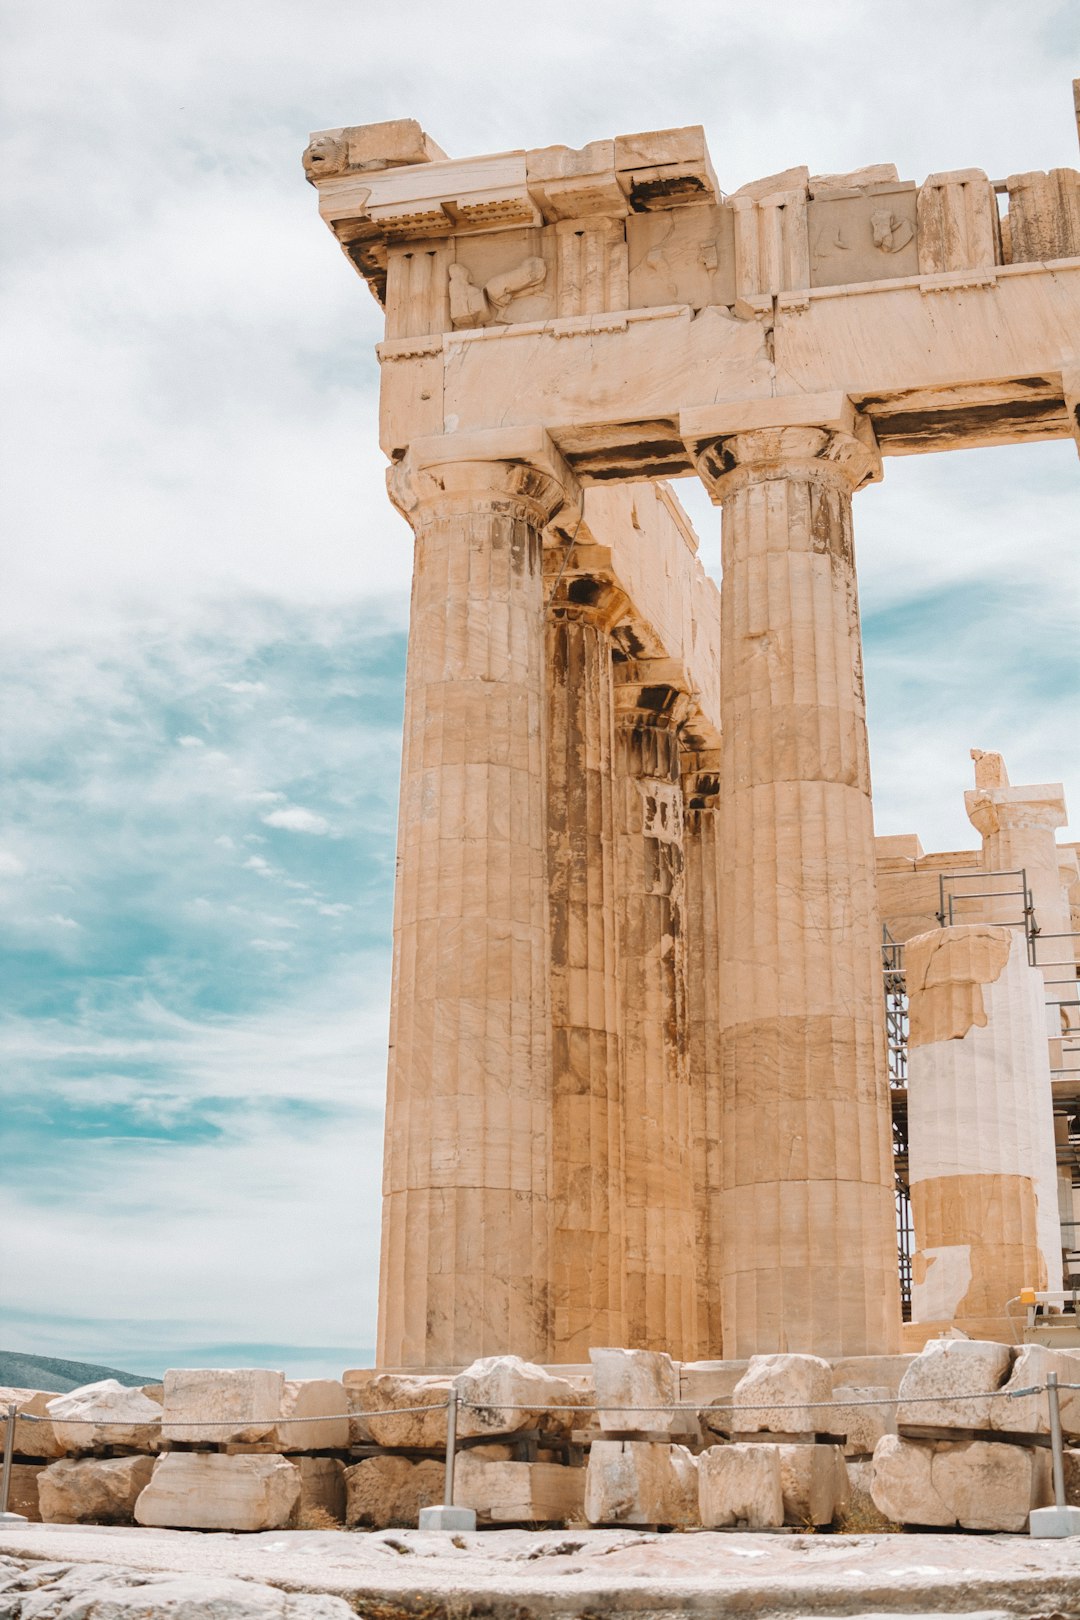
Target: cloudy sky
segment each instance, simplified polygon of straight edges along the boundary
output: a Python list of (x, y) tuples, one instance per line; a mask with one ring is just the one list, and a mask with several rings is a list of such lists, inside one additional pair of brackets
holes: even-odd
[[(414, 115), (452, 156), (702, 122), (724, 189), (802, 161), (820, 173), (891, 159), (906, 179), (974, 164), (992, 175), (1078, 163), (1069, 80), (1080, 71), (1080, 14), (1073, 0), (757, 0), (454, 3), (268, 0), (8, 0), (0, 41), (5, 66), (4, 501), (0, 597), (0, 1074), (4, 1095), (1, 1344), (157, 1373), (168, 1363), (263, 1360), (299, 1373), (364, 1363), (373, 1340), (393, 846), (411, 536), (386, 503), (375, 431), (379, 311), (322, 226), (299, 163), (309, 130)], [(1064, 779), (1080, 823), (1076, 722), (1080, 464), (1071, 443), (888, 461), (884, 484), (858, 497), (857, 523), (879, 831), (919, 831), (928, 849), (971, 845), (962, 805), (971, 744), (1004, 750), (1015, 781)], [(718, 559), (718, 519), (697, 490), (682, 484), (709, 566)]]

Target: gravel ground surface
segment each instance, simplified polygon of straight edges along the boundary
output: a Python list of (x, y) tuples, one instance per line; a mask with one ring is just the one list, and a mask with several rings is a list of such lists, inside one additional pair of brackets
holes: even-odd
[(732, 1533), (655, 1534), (597, 1530), (542, 1532), (507, 1530), (457, 1536), (413, 1530), (360, 1533), (300, 1531), (244, 1535), (87, 1526), (35, 1525), (0, 1529), (0, 1556), (263, 1581), (286, 1592), (337, 1593), (374, 1620), (405, 1616), (452, 1620), (520, 1620), (531, 1615), (570, 1620), (633, 1614), (639, 1620), (685, 1615), (810, 1616), (964, 1614), (970, 1616), (1080, 1617), (1080, 1541), (1039, 1541), (1024, 1536), (916, 1534), (866, 1536)]

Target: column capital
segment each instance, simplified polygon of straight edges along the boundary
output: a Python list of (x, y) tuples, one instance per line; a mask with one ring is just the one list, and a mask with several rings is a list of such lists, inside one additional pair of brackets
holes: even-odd
[(680, 770), (686, 810), (714, 809), (719, 801), (721, 761), (722, 756), (720, 746), (700, 748), (682, 748), (680, 755)]
[(574, 529), (582, 511), (582, 492), (578, 479), (544, 429), (530, 428), (441, 435), (413, 441), (404, 457), (387, 470), (387, 486), (391, 501), (414, 527), (448, 511), (466, 512), (480, 505), (519, 508), (519, 515), (541, 529), (554, 521), (569, 532)]
[(696, 707), (684, 666), (680, 661), (668, 659), (643, 659), (618, 661), (614, 667), (614, 710), (617, 721), (635, 725), (677, 730), (694, 711)]
[(549, 611), (555, 619), (592, 625), (606, 634), (626, 617), (631, 607), (630, 600), (615, 578), (610, 549), (588, 542), (576, 542), (567, 541), (570, 550), (559, 544), (545, 545), (544, 560), (545, 592)]
[(857, 411), (847, 394), (827, 394), (744, 401), (684, 412), (680, 418), (680, 431), (702, 480), (716, 505), (747, 484), (777, 479), (801, 479), (827, 484), (849, 493), (881, 478), (881, 459), (870, 419)]
[(969, 819), (984, 838), (1006, 830), (1027, 829), (1052, 830), (1066, 825), (1068, 820), (1063, 784), (1050, 784), (980, 787), (965, 792), (965, 807)]

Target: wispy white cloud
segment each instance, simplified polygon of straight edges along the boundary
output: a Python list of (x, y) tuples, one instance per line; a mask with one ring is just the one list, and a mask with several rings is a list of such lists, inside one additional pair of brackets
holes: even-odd
[(324, 835), (330, 831), (330, 825), (324, 817), (306, 808), (298, 806), (288, 806), (273, 811), (263, 816), (262, 820), (265, 825), (286, 830), (313, 835)]

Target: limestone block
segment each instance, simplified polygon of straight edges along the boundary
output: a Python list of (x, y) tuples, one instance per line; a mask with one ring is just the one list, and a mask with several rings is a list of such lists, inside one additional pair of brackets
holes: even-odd
[(1045, 1463), (1024, 1446), (977, 1441), (957, 1442), (919, 1442), (886, 1435), (875, 1449), (871, 1490), (874, 1505), (890, 1520), (907, 1524), (1016, 1532), (1026, 1529), (1029, 1510), (1039, 1504), (1045, 1488)]
[[(1019, 1350), (1004, 1389), (1022, 1389), (1045, 1384), (1048, 1372), (1056, 1372), (1060, 1383), (1080, 1383), (1080, 1352), (1056, 1351), (1032, 1343)], [(1000, 1432), (1046, 1435), (1050, 1433), (1048, 1398), (1045, 1392), (1036, 1395), (996, 1400), (992, 1403), (989, 1427)], [(1059, 1408), (1063, 1432), (1070, 1436), (1080, 1435), (1080, 1390), (1060, 1390)]]
[(1009, 176), (1006, 182), (1009, 199), (1008, 226), (1009, 262), (1047, 261), (1080, 255), (1080, 175), (1074, 169), (1056, 169), (1049, 173), (1033, 172)]
[(300, 1469), (280, 1455), (227, 1456), (209, 1453), (173, 1452), (162, 1455), (154, 1465), (153, 1475), (135, 1504), (135, 1522), (152, 1527), (225, 1531), (258, 1531), (288, 1528), (296, 1521), (301, 1495)]
[(18, 1514), (32, 1522), (39, 1522), (41, 1518), (39, 1503), (38, 1480), (45, 1468), (45, 1464), (12, 1463), (8, 1500), (8, 1511)]
[(443, 1502), (444, 1466), (432, 1460), (414, 1462), (398, 1456), (379, 1456), (366, 1459), (344, 1470), (347, 1495), (346, 1523), (349, 1528), (375, 1528), (416, 1527), (420, 1509)]
[(464, 1438), (488, 1434), (507, 1434), (540, 1427), (549, 1433), (568, 1433), (575, 1423), (575, 1410), (544, 1412), (548, 1406), (575, 1408), (581, 1403), (577, 1391), (570, 1382), (514, 1355), (481, 1358), (471, 1364), (455, 1381), (461, 1403), (458, 1414), (458, 1434)]
[(896, 1418), (897, 1426), (911, 1425), (971, 1429), (988, 1429), (991, 1425), (991, 1412), (997, 1403), (992, 1397), (1008, 1376), (1011, 1358), (1008, 1346), (986, 1341), (959, 1339), (931, 1340), (912, 1362), (901, 1383)]
[(150, 1481), (155, 1464), (151, 1457), (132, 1456), (109, 1459), (61, 1460), (42, 1470), (37, 1483), (41, 1520), (50, 1523), (131, 1524), (137, 1500)]
[(115, 1379), (104, 1379), (49, 1400), (48, 1408), (59, 1446), (67, 1453), (86, 1452), (100, 1446), (156, 1451), (161, 1435), (162, 1407), (137, 1388), (125, 1386)]
[(56, 1397), (54, 1393), (15, 1387), (0, 1387), (0, 1408), (5, 1414), (9, 1403), (17, 1403), (19, 1414), (16, 1418), (14, 1440), (14, 1455), (27, 1458), (54, 1459), (63, 1455), (63, 1449), (56, 1437), (53, 1425), (48, 1415), (48, 1403)]
[(732, 1434), (763, 1432), (786, 1434), (830, 1432), (831, 1413), (815, 1406), (832, 1400), (832, 1370), (828, 1361), (812, 1355), (777, 1353), (751, 1356), (747, 1371), (736, 1385), (732, 1398), (736, 1409), (732, 1414)]
[(776, 1447), (779, 1457), (779, 1471), (785, 1524), (807, 1528), (831, 1524), (846, 1495), (847, 1482), (842, 1450), (837, 1446), (821, 1444), (783, 1444)]
[(346, 1398), (346, 1406), (350, 1413), (349, 1442), (351, 1446), (372, 1443), (372, 1438), (366, 1418), (358, 1415), (373, 1410), (377, 1403), (373, 1394), (373, 1384), (380, 1375), (376, 1368), (348, 1369), (341, 1376)]
[(680, 1400), (679, 1366), (664, 1352), (615, 1348), (598, 1348), (589, 1350), (595, 1377), (596, 1399), (601, 1430), (611, 1433), (641, 1430), (654, 1433), (686, 1434), (697, 1427), (695, 1413), (667, 1409), (678, 1407)]
[(811, 285), (829, 286), (916, 275), (919, 271), (916, 238), (916, 190), (913, 183), (875, 181), (862, 186), (815, 187), (809, 210)]
[(685, 1447), (664, 1442), (603, 1440), (592, 1443), (585, 1484), (585, 1518), (593, 1525), (664, 1525), (676, 1527), (696, 1526), (700, 1521), (698, 1505), (697, 1461)]
[(736, 1443), (708, 1448), (698, 1459), (699, 1502), (701, 1523), (707, 1529), (744, 1525), (748, 1530), (778, 1528), (784, 1523), (784, 1504), (782, 1492), (779, 1447)]
[(968, 269), (992, 267), (996, 263), (997, 214), (993, 192), (985, 174), (981, 170), (969, 169), (930, 175), (919, 190), (917, 207), (919, 271), (923, 275), (955, 272)]
[[(375, 1378), (369, 1388), (372, 1408), (377, 1409), (380, 1415), (367, 1418), (366, 1425), (373, 1443), (391, 1447), (433, 1449), (445, 1447), (447, 1426), (447, 1404), (451, 1385), (451, 1379), (402, 1374), (382, 1374)], [(431, 1412), (401, 1412), (395, 1415), (392, 1409), (432, 1406)]]
[(480, 1523), (560, 1523), (584, 1517), (586, 1470), (548, 1462), (488, 1461), (467, 1450), (458, 1459), (455, 1471), (454, 1501), (456, 1506), (474, 1509)]
[[(872, 1455), (878, 1440), (884, 1435), (896, 1432), (896, 1413), (895, 1391), (883, 1386), (858, 1386), (834, 1385), (833, 1396), (835, 1401), (843, 1403), (829, 1413), (828, 1433), (847, 1435), (843, 1450), (846, 1456)], [(869, 1401), (881, 1402), (881, 1405), (863, 1405)]]
[(885, 1387), (894, 1395), (898, 1392), (902, 1378), (913, 1358), (911, 1353), (877, 1356), (855, 1356), (839, 1358), (832, 1361), (834, 1386), (878, 1386)]
[(277, 1449), (282, 1452), (345, 1448), (350, 1442), (350, 1418), (340, 1415), (349, 1411), (343, 1383), (328, 1379), (288, 1380), (284, 1382), (280, 1410), (282, 1418), (311, 1418), (312, 1422), (290, 1422), (279, 1425), (276, 1431)]
[(198, 1369), (166, 1371), (162, 1439), (192, 1442), (253, 1443), (272, 1437), (282, 1401), (285, 1382), (282, 1373), (261, 1369)]
[(340, 1522), (344, 1522), (346, 1514), (346, 1495), (345, 1466), (336, 1458), (300, 1456), (295, 1462), (300, 1474), (300, 1517), (320, 1510)]

